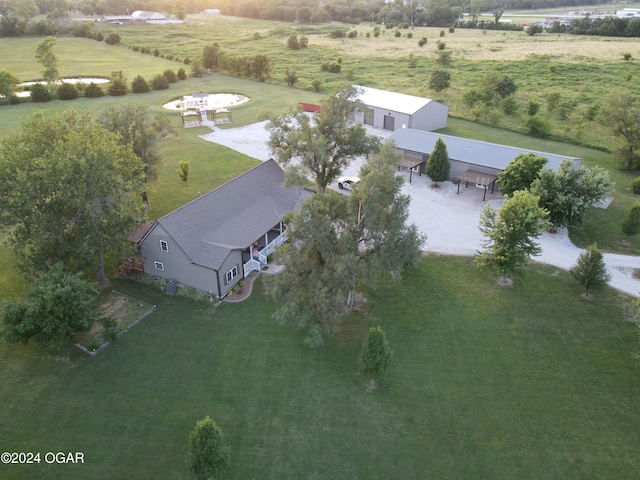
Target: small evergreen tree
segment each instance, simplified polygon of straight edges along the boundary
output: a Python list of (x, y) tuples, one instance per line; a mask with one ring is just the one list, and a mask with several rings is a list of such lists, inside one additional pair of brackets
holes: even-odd
[(127, 94), (128, 90), (126, 79), (123, 75), (122, 71), (115, 71), (111, 73), (110, 80), (110, 84), (108, 88), (108, 92), (110, 96), (122, 96)]
[(70, 83), (63, 83), (58, 87), (58, 97), (60, 100), (64, 100), (77, 99), (79, 95), (78, 88), (74, 84)]
[(159, 90), (168, 89), (169, 87), (169, 83), (167, 80), (165, 76), (158, 74), (151, 81), (151, 85), (154, 90)]
[(175, 83), (179, 80), (175, 73), (172, 69), (168, 69), (163, 72), (163, 75), (169, 83)]
[(359, 360), (361, 372), (369, 382), (370, 388), (375, 388), (376, 381), (384, 375), (392, 360), (392, 352), (390, 348), (384, 331), (379, 327), (373, 327), (369, 329), (366, 339), (363, 342)]
[(149, 85), (145, 79), (140, 75), (139, 75), (132, 81), (131, 88), (132, 92), (135, 93), (145, 93), (150, 91), (150, 89)]
[(52, 100), (52, 96), (50, 91), (45, 85), (38, 83), (33, 85), (32, 85), (30, 89), (31, 93), (31, 98), (33, 102), (47, 102)]
[(115, 45), (119, 44), (121, 39), (120, 35), (114, 32), (112, 32), (106, 37), (105, 42), (106, 43), (110, 45)]
[(187, 463), (190, 470), (198, 479), (206, 479), (213, 478), (228, 467), (230, 462), (230, 447), (223, 444), (223, 435), (221, 429), (208, 415), (205, 419), (198, 421), (189, 438), (189, 449), (187, 455)]
[(85, 88), (84, 92), (85, 96), (89, 98), (93, 98), (100, 97), (104, 95), (104, 92), (100, 86), (92, 82)]
[(623, 232), (627, 235), (637, 235), (640, 231), (640, 202), (635, 202), (632, 206), (630, 210), (628, 211), (627, 216), (622, 225)]
[(598, 249), (596, 244), (588, 246), (584, 252), (580, 254), (576, 264), (570, 270), (571, 275), (582, 285), (585, 287), (585, 296), (589, 298), (589, 292), (590, 288), (595, 288), (607, 284), (611, 277), (607, 271), (605, 265), (602, 251)]
[(434, 149), (430, 155), (426, 165), (426, 174), (434, 181), (436, 186), (438, 182), (447, 180), (449, 175), (451, 166), (446, 145), (442, 139), (438, 137)]

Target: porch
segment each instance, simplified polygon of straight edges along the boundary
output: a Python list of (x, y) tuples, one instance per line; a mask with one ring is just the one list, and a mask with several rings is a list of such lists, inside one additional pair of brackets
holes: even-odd
[(268, 266), (268, 257), (275, 249), (286, 241), (287, 237), (284, 224), (282, 222), (277, 226), (272, 228), (250, 246), (245, 249), (242, 253), (243, 267), (245, 277), (253, 271), (260, 271), (264, 269)]

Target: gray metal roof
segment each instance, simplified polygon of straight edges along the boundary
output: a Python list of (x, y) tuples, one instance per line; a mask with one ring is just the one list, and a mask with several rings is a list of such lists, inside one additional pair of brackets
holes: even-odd
[(298, 187), (283, 187), (284, 172), (274, 160), (269, 160), (159, 219), (157, 221), (181, 248), (193, 263), (209, 267), (218, 270), (233, 249), (245, 249), (280, 222), (283, 216), (290, 211), (298, 209), (301, 202), (311, 194)]
[(532, 153), (547, 158), (548, 162), (545, 167), (557, 171), (562, 161), (566, 159), (572, 160), (579, 167), (581, 159), (572, 157), (491, 143), (435, 133), (412, 129), (398, 129), (387, 139), (395, 141), (398, 148), (428, 155), (433, 151), (437, 138), (442, 138), (447, 147), (448, 154), (450, 159), (467, 163), (471, 166), (476, 165), (500, 170), (504, 170), (515, 157), (523, 153)]

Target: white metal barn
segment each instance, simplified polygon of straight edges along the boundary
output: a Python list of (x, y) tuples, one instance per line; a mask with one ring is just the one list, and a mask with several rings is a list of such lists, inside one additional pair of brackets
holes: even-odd
[(358, 98), (367, 106), (365, 112), (355, 114), (352, 119), (358, 122), (384, 130), (395, 131), (401, 128), (408, 128), (426, 131), (430, 131), (446, 127), (448, 116), (448, 106), (430, 99), (416, 96), (354, 85), (363, 92)]

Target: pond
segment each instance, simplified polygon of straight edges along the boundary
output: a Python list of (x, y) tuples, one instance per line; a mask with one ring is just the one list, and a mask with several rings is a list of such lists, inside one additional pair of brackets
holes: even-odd
[[(80, 77), (76, 78), (66, 78), (54, 83), (61, 84), (62, 82), (69, 83), (77, 83), (88, 84), (92, 83), (97, 84), (103, 84), (108, 83), (111, 81), (108, 79), (96, 77)], [(24, 82), (17, 85), (20, 87), (26, 87), (34, 85), (38, 83), (47, 83), (43, 81), (31, 81), (29, 82)], [(16, 96), (24, 98), (30, 96), (30, 91), (25, 91), (21, 92), (16, 92)]]

